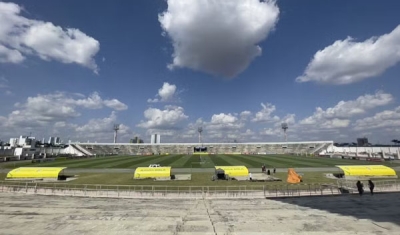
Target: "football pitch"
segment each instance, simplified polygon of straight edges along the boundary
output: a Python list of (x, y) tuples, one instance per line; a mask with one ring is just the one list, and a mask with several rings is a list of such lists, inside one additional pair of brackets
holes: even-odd
[(166, 155), (136, 156), (113, 156), (82, 159), (69, 159), (61, 158), (55, 161), (43, 163), (31, 163), (30, 161), (18, 162), (10, 162), (5, 164), (1, 164), (0, 167), (9, 168), (32, 166), (39, 167), (57, 167), (80, 168), (109, 168), (130, 169), (140, 167), (147, 167), (151, 164), (159, 164), (162, 166), (170, 166), (174, 168), (214, 168), (214, 166), (233, 166), (238, 165), (245, 166), (249, 168), (260, 168), (264, 164), (269, 168), (284, 168), (295, 167), (299, 168), (328, 167), (332, 167), (336, 165), (354, 165), (379, 164), (391, 166), (399, 166), (400, 164), (389, 162), (374, 162), (316, 157), (297, 156), (289, 155), (229, 155), (220, 154), (216, 155)]

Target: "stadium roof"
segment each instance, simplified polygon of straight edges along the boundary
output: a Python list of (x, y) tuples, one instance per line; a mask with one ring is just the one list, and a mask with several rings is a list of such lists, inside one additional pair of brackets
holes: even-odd
[(205, 147), (216, 145), (285, 145), (306, 144), (322, 144), (324, 143), (329, 144), (333, 144), (333, 141), (306, 141), (302, 142), (264, 142), (244, 143), (159, 143), (155, 144), (147, 143), (95, 143), (75, 142), (71, 144), (88, 145), (162, 145), (166, 146), (171, 145), (169, 146), (178, 145), (197, 146), (201, 145)]

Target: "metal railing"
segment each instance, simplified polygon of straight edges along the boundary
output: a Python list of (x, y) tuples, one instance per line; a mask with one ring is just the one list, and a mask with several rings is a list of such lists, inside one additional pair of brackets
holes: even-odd
[[(254, 185), (232, 186), (175, 186), (153, 185), (110, 185), (88, 184), (43, 183), (38, 182), (0, 181), (0, 192), (17, 192), (30, 194), (70, 196), (103, 197), (132, 198), (204, 198), (262, 198), (285, 197), (311, 196), (324, 195), (338, 195), (343, 193), (343, 187), (350, 193), (356, 193), (357, 191), (353, 185), (356, 182), (341, 182), (340, 185), (324, 184), (308, 184), (286, 185)], [(375, 191), (379, 192), (400, 191), (400, 181), (396, 180), (387, 180), (385, 181), (375, 181)]]
[[(374, 185), (375, 185), (374, 190), (374, 192), (383, 192), (400, 191), (400, 180), (394, 179), (390, 179), (392, 180), (377, 180), (373, 181)], [(348, 193), (358, 193), (358, 190), (356, 186), (356, 181), (354, 180), (348, 180), (342, 179), (344, 180), (338, 180), (337, 183), (337, 187), (347, 192)], [(368, 188), (368, 182), (363, 180), (361, 181), (364, 185), (364, 190), (366, 191), (370, 190)]]

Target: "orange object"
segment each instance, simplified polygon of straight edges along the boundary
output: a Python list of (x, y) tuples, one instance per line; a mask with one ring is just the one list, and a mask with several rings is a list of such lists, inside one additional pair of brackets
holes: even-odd
[(294, 183), (292, 184), (299, 183), (302, 181), (302, 177), (301, 176), (297, 174), (293, 168), (289, 168), (288, 170), (288, 174), (287, 181), (289, 183)]

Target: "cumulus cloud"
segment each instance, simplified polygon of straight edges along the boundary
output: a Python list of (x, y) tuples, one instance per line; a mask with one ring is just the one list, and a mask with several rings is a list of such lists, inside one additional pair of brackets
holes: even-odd
[[(71, 94), (63, 92), (56, 92), (54, 93), (44, 95), (40, 94), (36, 96), (27, 98), (26, 102), (22, 103), (16, 103), (15, 106), (17, 109), (13, 111), (6, 117), (2, 117), (3, 119), (2, 125), (5, 127), (32, 126), (40, 126), (44, 127), (50, 123), (63, 122), (80, 116), (81, 114), (77, 108), (96, 109), (100, 109), (104, 105), (109, 107), (114, 106), (113, 109), (118, 110), (124, 110), (120, 109), (125, 105), (117, 100), (103, 100), (96, 92), (87, 97), (81, 95)], [(110, 105), (111, 101), (119, 104), (117, 105)]]
[[(383, 106), (390, 104), (393, 100), (393, 96), (391, 94), (385, 93), (383, 91), (379, 91), (372, 95), (368, 94), (359, 97), (355, 100), (343, 101), (338, 102), (338, 104), (333, 107), (325, 109), (324, 111), (321, 107), (317, 107), (313, 115), (304, 119), (299, 122), (302, 124), (319, 124), (321, 120), (332, 119), (336, 118), (339, 119), (347, 119), (352, 117), (356, 115), (364, 114), (368, 110), (378, 107)], [(335, 122), (331, 122), (329, 123), (343, 125), (342, 122), (337, 121)]]
[(392, 110), (387, 110), (377, 113), (373, 116), (371, 117), (367, 117), (356, 121), (354, 125), (354, 129), (357, 130), (364, 130), (389, 127), (393, 128), (394, 127), (400, 127), (400, 106)]
[(264, 40), (275, 26), (277, 22), (279, 13), (279, 9), (274, 1), (270, 0), (265, 1), (253, 0), (232, 0), (224, 1), (202, 0), (168, 0), (168, 9), (158, 16), (164, 33), (168, 35), (172, 40), (174, 51), (172, 55), (174, 61), (168, 66), (171, 70), (176, 67), (184, 67), (205, 72), (210, 74), (232, 78), (246, 69), (254, 58), (261, 55), (262, 51), (261, 47), (257, 44)]
[(212, 115), (210, 123), (206, 123), (206, 128), (209, 130), (221, 131), (224, 130), (233, 130), (242, 128), (245, 124), (242, 122), (235, 116), (230, 113), (227, 114), (223, 113), (219, 113), (221, 114), (216, 114)]
[(128, 109), (128, 106), (125, 104), (116, 99), (113, 99), (109, 100), (104, 100), (104, 102), (103, 102), (105, 106), (115, 110), (119, 110), (119, 111)]
[(276, 121), (274, 125), (276, 127), (282, 128), (281, 127), (282, 123), (284, 123), (288, 124), (289, 128), (296, 123), (295, 114), (288, 114), (282, 118), (281, 119)]
[(261, 103), (262, 109), (258, 112), (256, 113), (254, 118), (251, 120), (254, 122), (272, 122), (279, 121), (279, 117), (275, 115), (276, 116), (272, 116), (272, 113), (275, 112), (276, 108), (275, 105), (270, 104), (272, 103), (267, 103), (265, 104)]
[(18, 64), (16, 63), (21, 63), (25, 58), (19, 51), (14, 49), (10, 49), (0, 44), (0, 63), (13, 63)]
[(299, 124), (306, 128), (311, 125), (320, 130), (323, 129), (331, 129), (348, 127), (350, 123), (350, 118), (358, 115), (365, 114), (369, 110), (373, 109), (377, 107), (384, 106), (389, 104), (393, 101), (393, 97), (391, 94), (385, 93), (383, 91), (379, 91), (372, 95), (368, 94), (359, 97), (355, 100), (341, 101), (333, 107), (324, 110), (318, 106), (313, 115), (306, 118), (300, 121)]
[(181, 127), (181, 123), (189, 118), (184, 112), (183, 108), (178, 106), (174, 106), (166, 105), (163, 110), (155, 108), (149, 108), (143, 112), (146, 119), (145, 121), (141, 121), (137, 126), (142, 128), (162, 130), (178, 129)]
[(37, 56), (44, 60), (55, 60), (66, 64), (75, 63), (91, 69), (97, 73), (98, 67), (93, 57), (99, 52), (100, 45), (98, 41), (82, 32), (79, 29), (69, 28), (64, 29), (51, 23), (37, 20), (29, 19), (21, 15), (22, 8), (18, 4), (10, 3), (0, 2), (0, 62), (21, 63), (25, 58), (25, 56)]
[(253, 114), (251, 113), (253, 112), (249, 111), (245, 110), (247, 111), (242, 111), (240, 114), (240, 118), (245, 121), (249, 118), (251, 118), (249, 117)]
[(148, 99), (149, 104), (150, 103), (165, 102), (170, 102), (177, 101), (178, 99), (176, 96), (177, 86), (173, 84), (169, 84), (168, 82), (164, 82), (162, 87), (158, 90), (158, 93), (154, 99)]
[(376, 37), (369, 38), (363, 42), (356, 42), (353, 38), (349, 37), (344, 40), (340, 40), (336, 41), (331, 45), (317, 52), (306, 68), (304, 74), (295, 80), (299, 82), (306, 82), (313, 81), (321, 83), (340, 84), (349, 84), (382, 74), (387, 69), (397, 64), (400, 60), (400, 24), (392, 32)]
[[(117, 121), (117, 116), (115, 111), (112, 111), (109, 117), (103, 118), (97, 118), (89, 120), (88, 123), (85, 124), (81, 126), (76, 126), (75, 130), (79, 133), (78, 136), (88, 137), (92, 138), (95, 137), (100, 134), (105, 134), (109, 136), (110, 142), (112, 138), (112, 131), (113, 123), (114, 125)], [(126, 125), (120, 124), (118, 134), (122, 135), (128, 133), (129, 129)]]

